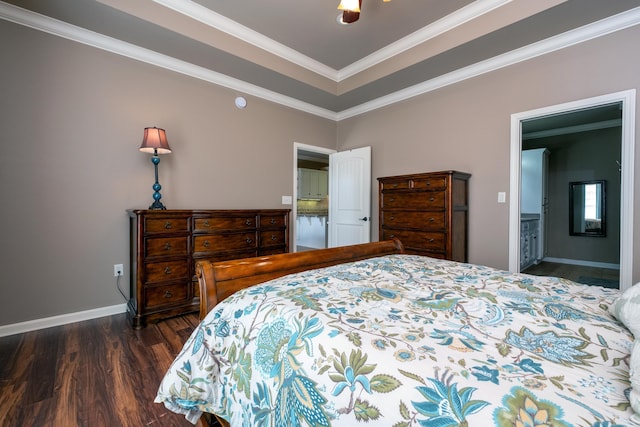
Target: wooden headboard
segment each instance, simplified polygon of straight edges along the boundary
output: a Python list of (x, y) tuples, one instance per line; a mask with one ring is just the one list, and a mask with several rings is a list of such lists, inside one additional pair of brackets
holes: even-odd
[(200, 319), (204, 318), (209, 311), (220, 301), (239, 290), (260, 283), (289, 274), (311, 269), (318, 268), (385, 255), (403, 253), (405, 248), (397, 238), (385, 241), (300, 252), (216, 262), (209, 260), (199, 260), (196, 264), (196, 275), (198, 279), (200, 295)]

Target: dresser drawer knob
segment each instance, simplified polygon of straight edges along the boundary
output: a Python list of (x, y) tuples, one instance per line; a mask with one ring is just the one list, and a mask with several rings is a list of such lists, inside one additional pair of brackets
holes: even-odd
[(400, 185), (398, 183), (394, 183), (392, 186), (394, 188), (396, 188)]
[(393, 220), (392, 221), (396, 219), (394, 218), (396, 217), (393, 216), (389, 217), (389, 220)]
[(426, 186), (430, 186), (430, 181), (428, 180), (425, 182)]
[(254, 241), (250, 238), (247, 238), (246, 241), (247, 244), (252, 244), (253, 242)]
[(172, 272), (172, 271), (171, 267), (167, 266), (166, 268), (165, 266), (164, 273), (167, 274), (171, 274)]
[(429, 200), (430, 201), (432, 202), (436, 199), (434, 197), (430, 197)]
[(434, 222), (435, 220), (435, 218), (431, 217), (430, 219), (429, 217), (429, 222)]
[(389, 202), (393, 202), (395, 200), (392, 196), (390, 199), (389, 197)]
[(432, 243), (436, 240), (433, 238), (431, 238), (428, 240), (430, 244), (431, 243)]
[(275, 218), (271, 218), (270, 223), (270, 224), (274, 225), (272, 224), (276, 224), (276, 222)]
[(206, 248), (209, 248), (210, 246), (210, 244), (208, 240), (206, 240), (203, 242), (203, 246)]
[(172, 223), (170, 221), (166, 221), (164, 225), (164, 228), (167, 229), (172, 229)]
[(172, 291), (167, 290), (164, 294), (164, 298), (168, 298), (167, 299), (172, 297), (174, 295), (170, 292)]
[(203, 225), (206, 227), (210, 227), (208, 226), (210, 225), (208, 220), (205, 220)]
[(271, 235), (271, 240), (274, 241), (278, 240), (278, 237), (275, 235)]
[(170, 251), (172, 248), (172, 247), (171, 243), (167, 242), (164, 247), (166, 251)]
[(245, 223), (247, 226), (251, 226), (252, 225), (252, 221), (249, 219), (248, 218), (245, 222)]

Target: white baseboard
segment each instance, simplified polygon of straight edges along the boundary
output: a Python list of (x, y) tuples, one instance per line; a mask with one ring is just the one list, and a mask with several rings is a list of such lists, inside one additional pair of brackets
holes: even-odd
[(591, 267), (611, 269), (620, 270), (620, 264), (607, 263), (590, 261), (577, 260), (560, 258), (548, 257), (544, 257), (541, 261), (556, 263), (576, 265), (586, 266)]
[(38, 319), (12, 324), (0, 326), (0, 337), (12, 335), (51, 327), (103, 317), (123, 313), (127, 310), (127, 303), (94, 309), (78, 312)]

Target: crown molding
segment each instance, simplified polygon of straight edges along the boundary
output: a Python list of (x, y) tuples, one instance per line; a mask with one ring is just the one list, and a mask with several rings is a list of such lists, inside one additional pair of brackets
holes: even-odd
[(362, 114), (436, 90), (450, 85), (549, 53), (635, 26), (640, 23), (640, 7), (619, 14), (579, 28), (463, 68), (345, 110), (337, 113), (222, 74), (202, 67), (88, 30), (0, 1), (0, 18), (12, 22), (100, 49), (186, 75), (317, 116), (335, 121), (339, 121)]

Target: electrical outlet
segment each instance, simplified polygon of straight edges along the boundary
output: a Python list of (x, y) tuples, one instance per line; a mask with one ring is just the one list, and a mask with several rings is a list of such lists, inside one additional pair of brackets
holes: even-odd
[(123, 276), (123, 264), (115, 264), (114, 267), (114, 277)]

